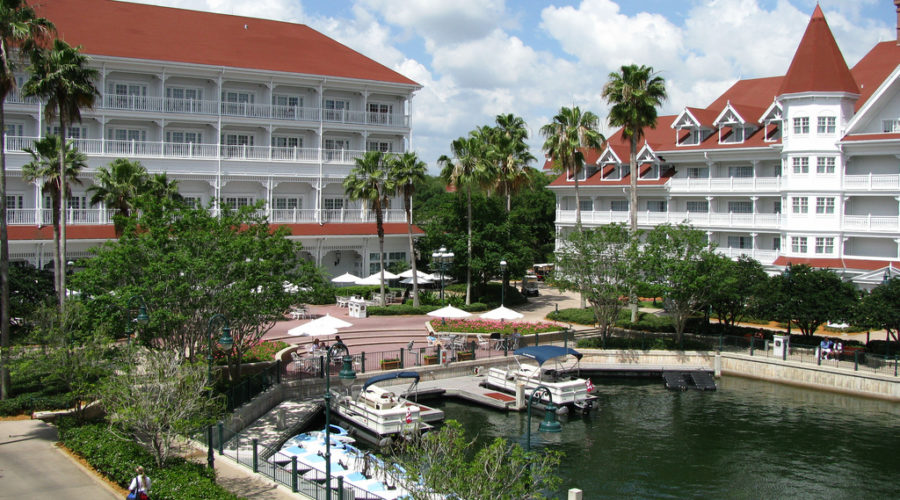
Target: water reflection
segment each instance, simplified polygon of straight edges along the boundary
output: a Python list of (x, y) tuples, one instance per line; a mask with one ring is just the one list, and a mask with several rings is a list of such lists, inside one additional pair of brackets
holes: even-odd
[[(600, 394), (600, 409), (589, 418), (574, 414), (563, 418), (563, 433), (546, 435), (536, 431), (541, 415), (532, 416), (532, 447), (562, 450), (566, 455), (561, 472), (564, 478), (563, 492), (572, 487), (583, 488), (586, 498), (642, 497), (647, 498), (781, 498), (896, 498), (900, 471), (896, 464), (896, 451), (900, 446), (900, 404), (816, 391), (739, 378), (724, 377), (717, 392), (673, 392), (665, 390), (661, 381), (595, 379)], [(448, 401), (444, 406), (447, 417), (458, 420), (484, 444), (498, 435), (525, 444), (526, 422), (525, 412), (508, 414)]]

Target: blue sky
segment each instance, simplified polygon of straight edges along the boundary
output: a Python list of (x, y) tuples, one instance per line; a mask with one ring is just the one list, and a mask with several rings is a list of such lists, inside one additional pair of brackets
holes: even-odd
[[(817, 1), (811, 0), (349, 0), (137, 0), (147, 3), (304, 23), (424, 85), (413, 100), (413, 147), (436, 173), (435, 159), (448, 151), (450, 141), (479, 126), (492, 123), (498, 113), (513, 113), (523, 117), (531, 130), (532, 154), (541, 159), (539, 128), (550, 120), (560, 107), (576, 105), (594, 112), (605, 122), (608, 107), (600, 95), (608, 74), (624, 64), (649, 64), (666, 79), (669, 98), (661, 112), (676, 112), (685, 106), (705, 107), (738, 79), (779, 75), (785, 72)], [(854, 65), (875, 43), (896, 38), (896, 11), (892, 0), (823, 0), (819, 2), (848, 64)]]

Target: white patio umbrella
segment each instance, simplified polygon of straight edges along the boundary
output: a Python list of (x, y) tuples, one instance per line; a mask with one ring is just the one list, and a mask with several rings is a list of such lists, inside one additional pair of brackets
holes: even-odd
[(511, 320), (520, 319), (524, 317), (522, 314), (503, 306), (497, 308), (480, 315), (481, 318), (495, 320)]
[[(420, 276), (418, 279), (418, 284), (428, 284), (432, 283), (432, 279)], [(401, 280), (400, 283), (405, 284), (413, 284), (413, 280), (412, 277), (408, 277), (408, 278)]]
[[(356, 282), (359, 285), (377, 285), (381, 284), (381, 280), (380, 271), (373, 274)], [(384, 277), (385, 281), (396, 279), (398, 279), (397, 275), (385, 271)]]
[(322, 336), (337, 334), (338, 329), (353, 326), (352, 324), (327, 314), (326, 315), (298, 326), (289, 330), (287, 334), (293, 336)]
[(471, 314), (467, 312), (460, 309), (456, 308), (451, 305), (447, 306), (431, 312), (426, 314), (433, 317), (448, 318), (463, 318), (471, 316)]
[(334, 278), (331, 280), (333, 283), (346, 284), (354, 284), (358, 282), (360, 278), (348, 272), (344, 274)]
[[(413, 274), (411, 269), (402, 272), (397, 275), (400, 278), (409, 278), (411, 284), (411, 279)], [(420, 280), (427, 279), (431, 279), (431, 275), (418, 270), (417, 269), (416, 273), (419, 279)]]

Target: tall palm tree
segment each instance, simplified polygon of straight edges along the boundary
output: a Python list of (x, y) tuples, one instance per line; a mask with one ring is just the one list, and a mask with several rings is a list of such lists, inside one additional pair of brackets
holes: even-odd
[[(71, 141), (62, 141), (60, 136), (52, 135), (34, 142), (33, 148), (24, 149), (33, 159), (23, 166), (23, 180), (27, 182), (41, 182), (42, 192), (51, 198), (52, 212), (52, 223), (54, 239), (54, 260), (55, 286), (57, 290), (65, 284), (59, 279), (63, 267), (61, 262), (63, 257), (60, 251), (61, 226), (63, 210), (61, 210), (62, 200), (69, 197), (71, 193), (71, 184), (81, 184), (78, 174), (86, 165), (86, 156), (75, 148)], [(60, 175), (60, 163), (64, 164), (65, 177)], [(64, 151), (62, 163), (59, 154), (60, 150)], [(67, 179), (68, 183), (63, 183), (63, 178)], [(61, 293), (65, 294), (65, 288)]]
[[(451, 151), (453, 158), (443, 155), (438, 159), (438, 163), (443, 166), (441, 174), (442, 179), (448, 184), (459, 190), (464, 189), (466, 193), (467, 207), (467, 259), (470, 264), (472, 260), (472, 205), (471, 196), (473, 187), (479, 190), (487, 187), (493, 178), (491, 166), (485, 159), (485, 151), (487, 146), (482, 133), (476, 130), (471, 132), (468, 137), (461, 137), (451, 142)], [(471, 265), (468, 265), (466, 275), (467, 284), (466, 289), (466, 304), (471, 304)]]
[(376, 224), (379, 243), (380, 285), (381, 305), (385, 306), (384, 267), (384, 235), (383, 212), (389, 201), (389, 195), (393, 188), (387, 174), (384, 154), (379, 151), (368, 151), (361, 158), (357, 158), (355, 166), (344, 180), (343, 185), (346, 193), (351, 200), (363, 200), (369, 203), (376, 216)]
[(637, 145), (644, 136), (643, 127), (655, 128), (657, 121), (657, 109), (667, 97), (664, 79), (656, 74), (651, 66), (622, 65), (620, 72), (610, 72), (608, 81), (604, 86), (602, 95), (612, 106), (609, 113), (609, 125), (622, 127), (623, 137), (628, 139), (630, 144), (629, 164), (630, 180), (630, 200), (629, 204), (630, 220), (630, 228), (633, 232), (637, 230), (637, 170), (636, 158)]
[(415, 189), (415, 184), (425, 181), (427, 165), (419, 159), (415, 152), (406, 152), (400, 155), (392, 155), (388, 160), (389, 171), (388, 176), (391, 182), (402, 195), (406, 217), (413, 285), (413, 307), (419, 307), (418, 283), (417, 269), (412, 231), (412, 199)]
[(525, 121), (520, 117), (510, 114), (497, 115), (495, 120), (496, 124), (491, 139), (490, 155), (497, 165), (498, 175), (498, 182), (500, 190), (506, 197), (506, 208), (507, 214), (511, 213), (511, 199), (512, 195), (532, 183), (532, 178), (526, 166), (536, 158), (530, 153), (527, 142), (528, 132)]
[(23, 56), (27, 56), (34, 48), (54, 27), (47, 19), (37, 17), (33, 9), (24, 0), (0, 0), (0, 202), (0, 260), (0, 353), (0, 399), (8, 399), (10, 390), (9, 369), (9, 295), (9, 254), (6, 203), (6, 195), (7, 191), (5, 146), (6, 142), (5, 111), (5, 99), (16, 86), (15, 73)]
[(183, 197), (178, 191), (178, 180), (168, 178), (167, 173), (153, 173), (148, 179), (144, 190), (144, 194), (158, 198), (164, 198), (179, 202), (183, 201)]
[[(48, 121), (58, 119), (60, 137), (66, 138), (66, 126), (81, 121), (81, 107), (92, 107), (95, 99), (99, 94), (93, 82), (98, 75), (98, 71), (87, 67), (88, 58), (80, 52), (80, 47), (72, 47), (60, 39), (55, 39), (51, 49), (35, 51), (32, 55), (32, 63), (30, 69), (32, 75), (23, 88), (24, 94), (45, 98), (45, 115)], [(66, 235), (65, 202), (60, 205), (60, 240), (61, 266), (59, 276), (60, 287), (58, 291), (60, 314), (64, 311), (65, 293)], [(63, 170), (62, 162), (65, 156), (65, 140), (60, 142), (60, 170)], [(61, 192), (68, 193), (65, 184), (67, 176), (60, 176)]]
[(588, 111), (582, 112), (578, 106), (572, 108), (562, 107), (551, 123), (544, 125), (541, 129), (541, 133), (545, 140), (543, 147), (544, 152), (551, 159), (554, 170), (566, 173), (574, 179), (576, 210), (576, 231), (581, 229), (581, 211), (578, 176), (584, 167), (584, 150), (591, 148), (600, 148), (605, 138), (597, 129), (599, 121), (597, 116), (592, 112)]
[(110, 210), (117, 211), (119, 216), (113, 220), (117, 238), (122, 235), (123, 218), (129, 217), (135, 206), (136, 199), (148, 183), (148, 176), (147, 171), (139, 161), (134, 161), (119, 157), (107, 166), (101, 166), (98, 170), (96, 176), (96, 184), (87, 189), (91, 194), (90, 205), (103, 204)]

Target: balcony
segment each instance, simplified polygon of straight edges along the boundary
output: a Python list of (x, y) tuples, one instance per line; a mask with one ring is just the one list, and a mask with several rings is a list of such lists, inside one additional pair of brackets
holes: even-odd
[[(247, 160), (252, 161), (306, 163), (318, 163), (321, 154), (322, 161), (326, 163), (346, 164), (353, 165), (357, 158), (361, 158), (365, 152), (353, 150), (333, 150), (314, 148), (298, 148), (242, 145), (224, 145), (188, 143), (175, 143), (140, 141), (123, 141), (96, 139), (75, 139), (74, 143), (79, 150), (88, 155), (140, 158), (203, 159)], [(22, 153), (24, 148), (31, 148), (38, 137), (6, 136), (5, 153)]]
[(896, 216), (849, 215), (844, 215), (842, 229), (845, 230), (875, 232), (900, 232), (900, 217)]
[(900, 175), (896, 174), (869, 174), (865, 175), (845, 175), (843, 178), (843, 186), (846, 191), (853, 191), (857, 190), (866, 191), (897, 191), (900, 187)]
[(763, 264), (772, 264), (780, 254), (780, 251), (776, 250), (738, 248), (718, 247), (714, 250), (718, 253), (733, 259), (737, 259), (741, 256), (748, 256), (758, 261)]
[[(244, 102), (227, 102), (148, 96), (136, 96), (112, 94), (101, 94), (95, 105), (96, 109), (142, 112), (158, 114), (177, 114), (238, 117), (269, 120), (343, 123), (355, 125), (368, 125), (398, 128), (409, 128), (409, 116), (404, 114), (362, 111), (248, 103)], [(5, 103), (26, 104), (38, 104), (38, 100), (31, 97), (22, 97), (18, 92), (11, 92), (6, 99)]]
[[(754, 214), (734, 213), (702, 213), (680, 212), (651, 212), (643, 211), (638, 213), (638, 225), (656, 225), (665, 223), (678, 224), (684, 222), (699, 227), (737, 227), (778, 229), (782, 221), (782, 214), (761, 213)], [(615, 223), (628, 223), (630, 213), (618, 211), (582, 211), (582, 223), (595, 225)], [(575, 210), (558, 210), (556, 216), (556, 223), (575, 223)]]
[(778, 193), (781, 188), (780, 177), (758, 177), (754, 178), (742, 177), (707, 178), (695, 178), (685, 177), (683, 178), (671, 178), (667, 184), (671, 193), (719, 193), (742, 192), (767, 193)]

